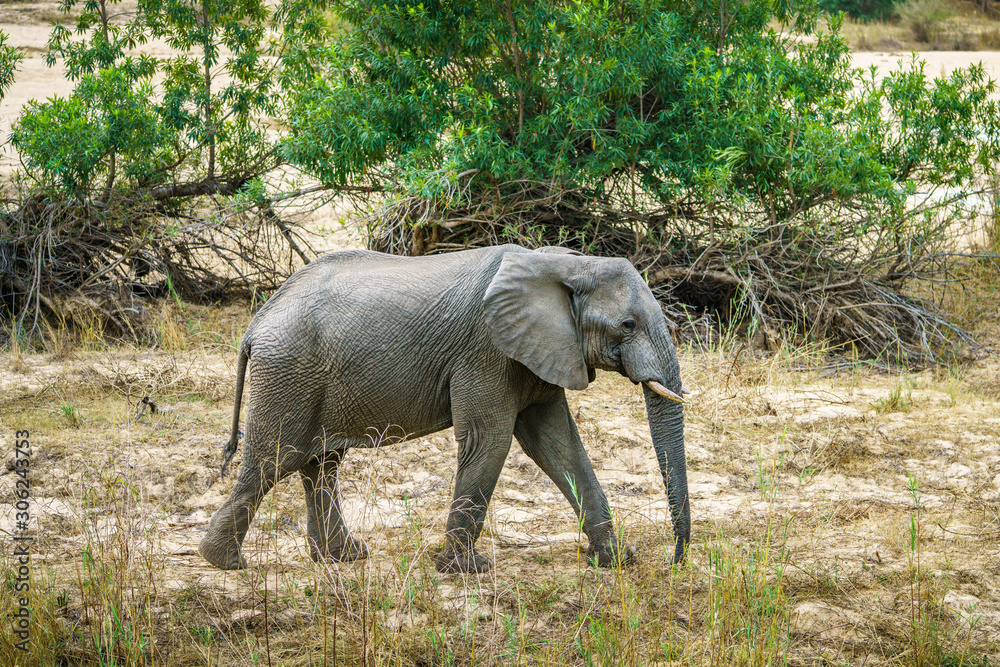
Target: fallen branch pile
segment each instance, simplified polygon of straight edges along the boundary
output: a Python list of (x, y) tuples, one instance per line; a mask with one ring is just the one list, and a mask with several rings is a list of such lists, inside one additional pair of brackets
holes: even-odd
[(0, 213), (0, 311), (27, 335), (37, 330), (45, 319), (87, 325), (97, 318), (107, 334), (142, 339), (147, 322), (145, 303), (151, 298), (170, 296), (196, 302), (210, 302), (275, 290), (312, 252), (295, 228), (279, 218), (269, 206), (253, 207), (246, 205), (178, 212), (150, 198), (142, 202), (112, 200), (100, 203), (32, 195)]
[(726, 325), (749, 337), (766, 332), (808, 340), (822, 340), (864, 358), (876, 358), (911, 366), (936, 363), (954, 356), (982, 352), (982, 347), (939, 306), (907, 293), (906, 288), (922, 279), (950, 280), (956, 257), (945, 251), (947, 228), (956, 222), (952, 215), (933, 219), (917, 214), (894, 226), (871, 226), (872, 232), (857, 234), (858, 210), (825, 209), (823, 224), (810, 220), (773, 221), (766, 211), (729, 210), (725, 213), (684, 201), (667, 210), (622, 195), (587, 201), (576, 190), (553, 190), (545, 184), (518, 182), (495, 186), (492, 192), (475, 193), (457, 177), (443, 196), (396, 198), (376, 206), (368, 220), (370, 247), (386, 252), (417, 255), (508, 242), (529, 246), (562, 245), (593, 255), (628, 257), (646, 277), (669, 319), (681, 330), (716, 329)]

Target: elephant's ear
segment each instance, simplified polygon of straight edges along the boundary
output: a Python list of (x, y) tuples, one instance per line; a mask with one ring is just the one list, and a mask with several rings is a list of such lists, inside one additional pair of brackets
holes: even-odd
[(583, 267), (580, 258), (561, 253), (507, 253), (484, 296), (484, 314), (492, 342), (507, 356), (523, 364), (543, 380), (565, 388), (579, 390), (587, 387), (589, 376), (583, 353), (582, 340), (573, 310), (573, 291), (568, 282)]

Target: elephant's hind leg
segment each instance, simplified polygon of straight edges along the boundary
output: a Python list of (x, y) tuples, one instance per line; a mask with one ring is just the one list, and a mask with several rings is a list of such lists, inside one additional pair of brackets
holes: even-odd
[[(254, 516), (263, 498), (277, 483), (291, 472), (301, 467), (304, 455), (299, 448), (280, 448), (281, 455), (262, 459), (254, 455), (252, 447), (248, 445), (236, 482), (229, 497), (212, 517), (207, 533), (199, 545), (199, 551), (204, 558), (217, 567), (224, 570), (242, 569), (247, 566), (241, 552), (241, 546)], [(248, 428), (248, 440), (252, 437)]]
[(370, 550), (363, 542), (351, 536), (342, 518), (337, 481), (337, 472), (343, 453), (333, 452), (320, 459), (314, 459), (302, 467), (300, 471), (306, 496), (308, 535), (307, 539), (310, 555), (314, 561), (320, 562), (324, 560), (347, 562), (367, 558)]

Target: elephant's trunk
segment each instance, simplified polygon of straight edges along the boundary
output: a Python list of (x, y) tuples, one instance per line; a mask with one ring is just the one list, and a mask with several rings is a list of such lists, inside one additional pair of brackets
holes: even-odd
[(679, 365), (675, 349), (665, 325), (662, 330), (653, 334), (642, 344), (622, 348), (622, 370), (633, 382), (642, 383), (652, 441), (666, 489), (676, 540), (674, 563), (682, 561), (690, 539), (690, 513), (684, 441), (684, 404)]
[[(690, 511), (687, 480), (684, 440), (684, 421), (683, 406), (674, 400), (660, 396), (645, 384), (643, 388), (653, 445), (666, 488), (676, 542), (675, 552), (673, 562), (677, 563), (683, 560), (686, 548), (690, 540)], [(680, 395), (681, 389), (678, 381), (675, 393)]]

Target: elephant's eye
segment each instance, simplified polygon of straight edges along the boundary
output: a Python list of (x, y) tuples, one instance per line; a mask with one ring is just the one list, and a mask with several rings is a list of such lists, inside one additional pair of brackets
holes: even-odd
[(631, 331), (635, 329), (636, 325), (635, 321), (632, 319), (628, 319), (623, 321), (621, 326), (626, 330)]

